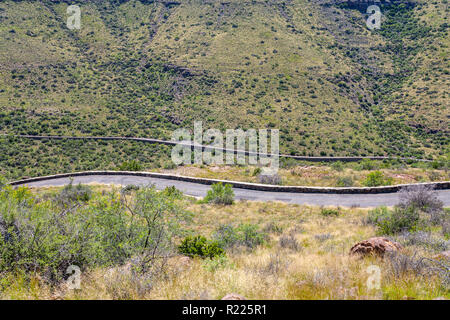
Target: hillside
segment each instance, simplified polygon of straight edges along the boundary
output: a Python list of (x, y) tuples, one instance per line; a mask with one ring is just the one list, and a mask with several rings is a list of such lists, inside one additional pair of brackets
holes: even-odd
[[(447, 0), (427, 1), (405, 1), (379, 5), (383, 14), (382, 29), (371, 31), (366, 26), (366, 4), (361, 5), (356, 1), (308, 0), (262, 1), (257, 0), (197, 1), (78, 1), (82, 10), (82, 30), (69, 30), (66, 26), (67, 1), (1, 1), (0, 6), (0, 133), (70, 135), (119, 135), (169, 139), (173, 130), (180, 127), (193, 128), (193, 120), (202, 120), (205, 128), (280, 128), (281, 152), (299, 155), (390, 155), (424, 157), (437, 157), (449, 152), (449, 67), (448, 4)], [(125, 144), (78, 143), (74, 152), (74, 143), (25, 141), (11, 138), (1, 140), (0, 173), (16, 177), (24, 174), (53, 173), (58, 166), (65, 171), (87, 169), (107, 169), (127, 160), (138, 159), (146, 165), (159, 166), (168, 160), (168, 150), (158, 151), (160, 147)], [(17, 160), (19, 152), (23, 160)]]

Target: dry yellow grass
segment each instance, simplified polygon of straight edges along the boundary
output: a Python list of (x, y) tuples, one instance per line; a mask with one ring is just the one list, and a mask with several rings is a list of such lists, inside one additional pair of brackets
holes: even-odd
[[(220, 224), (252, 223), (260, 225), (262, 229), (275, 225), (279, 227), (279, 232), (271, 231), (267, 244), (252, 250), (236, 250), (227, 253), (226, 260), (214, 266), (212, 262), (197, 258), (186, 264), (180, 263), (180, 256), (169, 259), (167, 271), (158, 280), (150, 281), (147, 287), (145, 277), (132, 275), (125, 267), (91, 270), (82, 274), (82, 286), (80, 290), (68, 290), (65, 284), (53, 289), (44, 284), (36, 277), (27, 282), (21, 277), (11, 277), (3, 280), (12, 283), (0, 295), (4, 299), (219, 299), (228, 293), (235, 292), (249, 299), (401, 299), (408, 296), (417, 299), (430, 299), (441, 296), (450, 298), (450, 294), (441, 287), (439, 279), (431, 277), (424, 278), (414, 274), (405, 274), (395, 278), (388, 262), (377, 258), (357, 259), (348, 255), (350, 247), (356, 242), (375, 235), (375, 229), (362, 221), (367, 212), (364, 208), (339, 209), (340, 215), (336, 217), (323, 216), (319, 207), (292, 205), (279, 202), (262, 203), (258, 202), (240, 201), (231, 206), (218, 206), (196, 203), (190, 200), (185, 203), (187, 209), (193, 213), (193, 219), (188, 227), (195, 232), (209, 237)], [(368, 289), (367, 282), (370, 275), (366, 269), (371, 265), (379, 266), (381, 271), (381, 289)], [(299, 249), (281, 248), (279, 242), (280, 236), (292, 235), (299, 243)]]
[[(279, 168), (278, 173), (281, 178), (283, 185), (295, 185), (310, 186), (333, 187), (338, 186), (338, 179), (343, 178), (350, 178), (353, 182), (353, 186), (363, 186), (363, 183), (369, 173), (375, 170), (358, 170), (351, 168), (345, 168), (341, 171), (338, 171), (329, 166), (310, 165), (308, 166), (298, 166), (287, 169)], [(257, 167), (249, 166), (230, 166), (226, 165), (216, 166), (205, 166), (191, 165), (189, 166), (181, 166), (174, 169), (154, 169), (154, 171), (189, 176), (215, 179), (230, 180), (259, 183), (258, 176), (253, 174)], [(449, 173), (444, 170), (439, 170), (416, 168), (406, 168), (402, 169), (380, 169), (386, 178), (392, 178), (393, 184), (405, 184), (432, 181), (445, 181), (449, 179)]]

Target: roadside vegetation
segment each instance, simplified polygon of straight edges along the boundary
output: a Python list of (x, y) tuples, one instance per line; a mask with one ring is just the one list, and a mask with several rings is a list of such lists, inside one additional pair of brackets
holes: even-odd
[[(369, 210), (354, 208), (327, 208), (293, 205), (277, 202), (236, 201), (232, 204), (202, 203), (195, 199), (183, 196), (173, 188), (157, 191), (151, 187), (128, 186), (121, 189), (103, 186), (83, 186), (71, 185), (61, 188), (28, 189), (7, 187), (2, 179), (0, 195), (0, 299), (219, 299), (232, 291), (251, 299), (432, 299), (438, 297), (450, 298), (448, 262), (434, 257), (444, 251), (449, 250), (449, 212), (434, 198), (432, 190), (405, 190), (398, 207)], [(374, 257), (360, 258), (349, 256), (349, 249), (356, 242), (379, 234), (388, 235), (406, 247), (400, 254), (384, 259)], [(368, 290), (367, 284), (368, 274), (366, 270), (371, 264), (381, 268), (381, 289)], [(70, 290), (66, 281), (69, 276), (66, 272), (69, 265), (78, 265), (81, 270), (81, 289)], [(398, 220), (397, 210), (401, 210), (406, 222)], [(403, 214), (409, 210), (415, 210), (419, 216)]]
[(153, 169), (153, 171), (189, 176), (216, 179), (280, 185), (293, 185), (335, 187), (365, 187), (399, 184), (408, 184), (424, 182), (450, 181), (449, 161), (444, 159), (440, 161), (408, 164), (403, 162), (391, 161), (374, 161), (368, 160), (345, 163), (341, 162), (325, 163), (286, 160), (282, 160), (277, 174), (273, 176), (261, 176), (261, 168), (252, 166), (235, 166), (221, 165), (213, 166), (199, 165), (183, 166), (167, 169)]

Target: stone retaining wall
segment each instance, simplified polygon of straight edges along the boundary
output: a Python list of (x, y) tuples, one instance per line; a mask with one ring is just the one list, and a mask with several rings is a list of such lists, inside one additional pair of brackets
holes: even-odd
[(16, 186), (38, 181), (52, 180), (52, 179), (82, 176), (104, 175), (133, 176), (156, 178), (170, 180), (174, 180), (209, 185), (220, 182), (230, 184), (235, 188), (254, 190), (260, 191), (279, 192), (304, 193), (316, 193), (339, 194), (367, 194), (394, 193), (405, 187), (419, 185), (433, 186), (437, 190), (450, 189), (450, 181), (412, 184), (404, 184), (391, 186), (371, 187), (350, 187), (346, 188), (324, 187), (290, 186), (285, 186), (258, 184), (243, 182), (212, 179), (201, 178), (149, 172), (114, 171), (88, 171), (86, 172), (81, 172), (61, 174), (33, 178), (10, 182), (10, 185)]

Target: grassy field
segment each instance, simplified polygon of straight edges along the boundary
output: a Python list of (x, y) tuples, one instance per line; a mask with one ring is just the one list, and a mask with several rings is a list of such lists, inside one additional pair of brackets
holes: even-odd
[[(224, 226), (232, 227), (247, 226), (246, 240), (226, 249), (226, 254), (212, 259), (197, 257), (187, 259), (174, 250), (167, 255), (163, 268), (142, 273), (132, 267), (139, 265), (140, 260), (134, 256), (112, 265), (98, 266), (86, 264), (82, 269), (80, 289), (69, 290), (64, 280), (49, 282), (46, 272), (18, 270), (14, 271), (1, 271), (0, 298), (6, 299), (219, 299), (231, 292), (240, 294), (249, 299), (433, 299), (439, 297), (450, 298), (447, 275), (433, 273), (421, 258), (433, 258), (440, 252), (448, 249), (448, 211), (444, 222), (437, 226), (425, 225), (414, 231), (388, 236), (398, 241), (405, 247), (400, 255), (384, 258), (369, 257), (363, 259), (349, 255), (349, 248), (357, 242), (380, 234), (380, 230), (369, 221), (370, 210), (355, 208), (327, 208), (293, 205), (275, 202), (240, 201), (228, 206), (203, 203), (191, 198), (177, 197), (175, 201), (189, 214), (189, 218), (181, 223), (181, 228), (172, 239), (175, 246), (187, 235), (202, 235), (210, 239), (217, 238), (218, 230)], [(72, 210), (85, 213), (89, 222), (91, 213), (100, 217), (103, 210), (113, 217), (120, 212), (120, 189), (103, 186), (92, 186), (89, 200), (70, 202), (64, 211), (69, 215)], [(50, 200), (53, 210), (59, 211), (57, 201), (68, 200), (71, 193), (57, 188), (34, 189), (26, 198), (32, 212), (44, 212)], [(369, 266), (380, 267), (380, 288), (370, 289), (368, 283), (370, 275)], [(9, 193), (9, 204), (4, 202), (5, 194), (1, 197), (2, 215), (7, 205), (13, 209), (16, 197), (24, 198), (24, 189), (18, 189), (15, 194)], [(139, 195), (130, 189), (132, 193), (125, 196), (135, 214), (139, 214), (131, 199)], [(45, 241), (38, 233), (36, 242)], [(113, 232), (121, 234), (116, 225)], [(110, 250), (105, 247), (102, 252), (106, 254)], [(91, 228), (98, 230), (95, 222)], [(152, 205), (148, 205), (146, 209), (151, 211)]]

